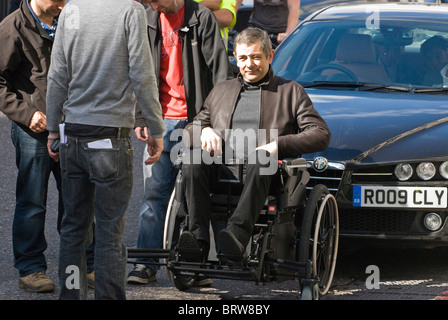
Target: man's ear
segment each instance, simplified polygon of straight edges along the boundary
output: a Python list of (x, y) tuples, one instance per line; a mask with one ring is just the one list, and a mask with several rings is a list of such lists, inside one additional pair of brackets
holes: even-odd
[(269, 63), (271, 64), (273, 59), (275, 50), (273, 49), (271, 49), (271, 50), (268, 57)]

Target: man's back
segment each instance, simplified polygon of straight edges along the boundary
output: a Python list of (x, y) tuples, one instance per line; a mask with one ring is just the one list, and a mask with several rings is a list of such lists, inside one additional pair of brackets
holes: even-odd
[[(115, 89), (120, 88), (120, 76), (127, 75), (129, 70), (124, 69), (128, 64), (127, 42), (125, 37), (126, 19), (132, 5), (131, 1), (113, 0), (103, 1), (75, 0), (67, 5), (63, 19), (60, 25), (63, 39), (64, 52), (74, 85), (69, 98), (75, 97), (79, 103), (85, 98), (90, 104), (92, 97), (95, 97), (95, 103), (100, 104), (117, 100)], [(101, 91), (97, 90), (105, 88)]]
[[(60, 90), (59, 99), (68, 98), (64, 105), (65, 109), (66, 122), (78, 123), (92, 125), (106, 125), (120, 127), (133, 127), (135, 105), (138, 97), (145, 112), (148, 105), (157, 106), (158, 102), (148, 89), (148, 78), (154, 78), (150, 83), (155, 91), (155, 76), (153, 71), (146, 31), (146, 16), (143, 6), (132, 0), (72, 0), (67, 5), (61, 15), (52, 58), (52, 67), (54, 71), (50, 75), (68, 91)], [(140, 90), (143, 86), (147, 90)], [(66, 66), (65, 70), (60, 68)]]

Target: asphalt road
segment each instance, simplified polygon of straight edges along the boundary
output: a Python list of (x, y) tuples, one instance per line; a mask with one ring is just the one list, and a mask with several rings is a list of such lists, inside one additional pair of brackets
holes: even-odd
[[(439, 248), (431, 250), (411, 249), (354, 247), (350, 242), (340, 247), (335, 277), (329, 293), (321, 300), (419, 300), (448, 299), (448, 248)], [(203, 301), (262, 301), (266, 302), (298, 300), (297, 290), (299, 285), (294, 281), (290, 281), (257, 285), (251, 282), (243, 282), (215, 279), (213, 285), (207, 288), (194, 288), (186, 292), (177, 291), (162, 269), (155, 283), (141, 286), (127, 285), (127, 300), (166, 300), (182, 302), (188, 301), (206, 303)], [(14, 208), (16, 171), (14, 158), (15, 154), (10, 137), (10, 121), (4, 116), (0, 114), (0, 147), (2, 151), (0, 160), (0, 300), (58, 300), (59, 284), (54, 293), (39, 294), (28, 292), (18, 287), (18, 272), (13, 266), (13, 259), (11, 234)], [(142, 197), (142, 187), (141, 164), (143, 144), (134, 141), (134, 162), (135, 175), (133, 192), (126, 218), (125, 243), (128, 247), (135, 247), (138, 233), (138, 212)], [(48, 244), (46, 255), (48, 266), (47, 274), (57, 283), (58, 254), (59, 241), (56, 228), (57, 202), (54, 180), (51, 179), (48, 200), (48, 208), (45, 233)], [(372, 282), (372, 272), (366, 272), (367, 266), (378, 266), (378, 278)], [(89, 298), (93, 300), (93, 290), (89, 290)], [(372, 288), (372, 284), (378, 284), (380, 288)], [(129, 263), (128, 272), (133, 267)]]

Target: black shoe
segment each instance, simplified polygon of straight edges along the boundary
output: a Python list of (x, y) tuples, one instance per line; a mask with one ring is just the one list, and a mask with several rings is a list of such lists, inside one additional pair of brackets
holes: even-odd
[(127, 281), (128, 283), (137, 284), (148, 284), (148, 283), (156, 281), (156, 271), (142, 264), (136, 264), (133, 269), (128, 275)]
[(178, 244), (178, 251), (180, 255), (182, 260), (189, 262), (205, 262), (208, 256), (208, 250), (207, 245), (203, 244), (203, 242), (198, 241), (192, 233), (188, 231), (184, 231), (180, 236)]
[(218, 241), (218, 247), (223, 255), (229, 260), (234, 261), (242, 261), (243, 255), (245, 252), (245, 248), (243, 244), (239, 241), (231, 231), (227, 230), (221, 230), (218, 235), (217, 243)]
[(212, 279), (204, 276), (199, 276), (195, 281), (193, 286), (198, 287), (208, 287), (212, 285), (213, 283)]

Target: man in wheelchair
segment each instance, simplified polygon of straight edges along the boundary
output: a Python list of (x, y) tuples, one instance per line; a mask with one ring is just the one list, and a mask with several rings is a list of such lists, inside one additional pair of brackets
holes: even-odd
[[(235, 79), (224, 81), (216, 85), (206, 100), (202, 109), (184, 131), (184, 144), (193, 150), (183, 162), (182, 169), (182, 185), (189, 214), (189, 231), (182, 233), (178, 245), (179, 249), (200, 249), (201, 254), (193, 256), (184, 255), (185, 259), (204, 261), (208, 255), (209, 246), (210, 200), (211, 187), (215, 184), (217, 171), (230, 178), (242, 178), (242, 192), (235, 210), (228, 220), (226, 228), (218, 232), (217, 243), (220, 252), (230, 260), (237, 260), (241, 258), (250, 239), (254, 225), (268, 195), (273, 177), (277, 168), (277, 159), (294, 158), (304, 154), (323, 150), (328, 146), (330, 139), (330, 132), (325, 122), (314, 108), (312, 103), (302, 86), (295, 82), (275, 76), (271, 66), (274, 53), (269, 36), (260, 29), (251, 27), (242, 31), (236, 38), (234, 44), (234, 53), (240, 73)], [(202, 156), (206, 151), (211, 157), (194, 157), (195, 148), (202, 149)], [(242, 175), (235, 164), (244, 162)], [(244, 133), (244, 138), (238, 137)]]

